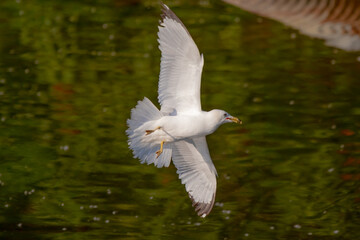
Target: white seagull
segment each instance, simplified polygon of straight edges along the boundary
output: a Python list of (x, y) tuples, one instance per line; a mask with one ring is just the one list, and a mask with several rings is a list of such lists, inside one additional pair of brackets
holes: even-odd
[(153, 164), (158, 167), (169, 167), (171, 159), (176, 168), (182, 183), (185, 187), (199, 216), (204, 217), (210, 213), (215, 201), (217, 172), (210, 156), (205, 136), (212, 133), (221, 125), (229, 122), (242, 123), (239, 119), (222, 110), (202, 111), (200, 97), (201, 76), (204, 60), (190, 34), (179, 18), (166, 5), (162, 3), (162, 12), (158, 35), (159, 48), (161, 52), (161, 65), (159, 81), (158, 98), (161, 107), (160, 111), (146, 96), (142, 101), (138, 101), (137, 106), (131, 110), (131, 118), (127, 120), (128, 127), (127, 131), (129, 148), (133, 151), (134, 157), (140, 159), (142, 163)]

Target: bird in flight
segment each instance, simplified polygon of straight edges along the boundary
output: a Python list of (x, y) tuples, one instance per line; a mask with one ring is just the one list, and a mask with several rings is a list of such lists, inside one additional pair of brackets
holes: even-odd
[(232, 122), (242, 124), (241, 120), (222, 110), (201, 111), (200, 93), (201, 77), (204, 60), (190, 34), (182, 22), (167, 5), (162, 4), (162, 11), (158, 34), (159, 48), (161, 52), (161, 60), (158, 90), (158, 100), (161, 106), (160, 110), (146, 97), (137, 103), (136, 107), (131, 110), (131, 117), (127, 121), (128, 127), (127, 131), (129, 148), (133, 151), (134, 157), (140, 159), (141, 163), (153, 164), (158, 167), (168, 167), (172, 159), (180, 179), (191, 199), (198, 215), (204, 217), (210, 213), (215, 201), (217, 172), (211, 159), (206, 140), (206, 136), (212, 133), (222, 124)]

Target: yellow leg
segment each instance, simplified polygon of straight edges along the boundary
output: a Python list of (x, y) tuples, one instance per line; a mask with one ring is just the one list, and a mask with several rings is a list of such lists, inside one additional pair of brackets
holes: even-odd
[(159, 127), (158, 127), (153, 130), (146, 130), (146, 134), (144, 135), (148, 135), (156, 131), (157, 130), (161, 129), (160, 125)]
[(158, 158), (161, 154), (163, 151), (163, 146), (165, 141), (161, 141), (160, 150), (156, 152), (156, 156), (157, 154), (156, 158)]

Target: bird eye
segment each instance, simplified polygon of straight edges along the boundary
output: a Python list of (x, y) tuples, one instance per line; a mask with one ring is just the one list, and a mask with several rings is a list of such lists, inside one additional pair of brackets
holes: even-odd
[(228, 116), (226, 115), (228, 114), (224, 113), (224, 117)]

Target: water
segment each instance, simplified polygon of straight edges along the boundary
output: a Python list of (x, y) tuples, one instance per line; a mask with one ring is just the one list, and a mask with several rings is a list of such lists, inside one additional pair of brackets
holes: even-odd
[(213, 160), (219, 174), (216, 204), (210, 215), (204, 219), (197, 217), (183, 186), (178, 179), (174, 167), (160, 169), (140, 164), (132, 155), (127, 146), (125, 132), (130, 110), (145, 95), (156, 103), (160, 53), (157, 49), (156, 34), (160, 8), (157, 3), (150, 1), (77, 1), (22, 1), (4, 0), (0, 5), (0, 239), (272, 239), (359, 239), (360, 161), (360, 83), (360, 52), (349, 52), (325, 46), (323, 41), (309, 38), (281, 24), (246, 12), (221, 2), (205, 1), (194, 2), (178, 1), (176, 6), (170, 5), (187, 26), (205, 57), (202, 88), (203, 109), (222, 108), (243, 120), (244, 125), (226, 124), (207, 139)]

